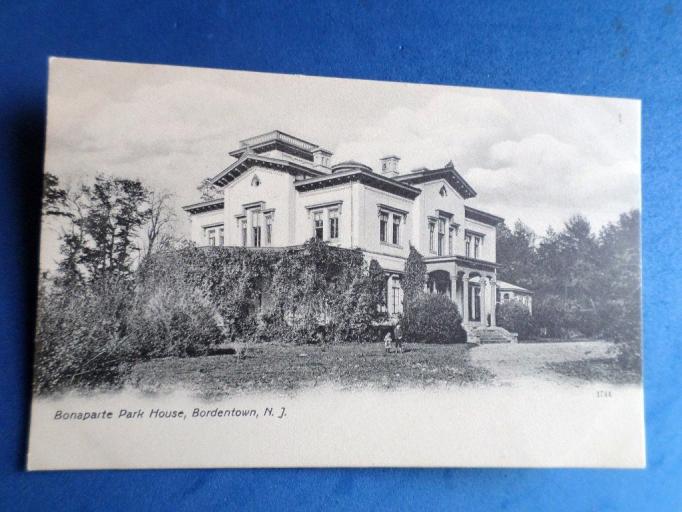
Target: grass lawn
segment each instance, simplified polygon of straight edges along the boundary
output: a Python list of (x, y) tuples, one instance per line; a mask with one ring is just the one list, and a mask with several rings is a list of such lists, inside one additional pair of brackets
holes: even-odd
[(482, 345), (471, 349), (471, 363), (489, 369), (495, 376), (495, 382), (514, 382), (521, 378), (538, 378), (556, 383), (570, 383), (575, 384), (588, 383), (631, 384), (640, 383), (641, 377), (638, 368), (624, 367), (618, 362), (616, 344), (604, 341), (562, 341), (554, 342)]
[(613, 384), (637, 384), (641, 383), (641, 371), (635, 368), (622, 368), (617, 362), (616, 358), (599, 358), (591, 360), (567, 361), (547, 364), (547, 368), (559, 374), (573, 379), (594, 382), (603, 382)]
[(137, 363), (128, 373), (125, 383), (144, 392), (165, 392), (181, 387), (206, 398), (218, 397), (251, 391), (291, 391), (303, 387), (332, 384), (345, 389), (368, 385), (388, 389), (404, 386), (461, 385), (472, 384), (513, 385), (530, 380), (540, 383), (577, 386), (591, 383), (636, 384), (642, 381), (638, 369), (624, 368), (618, 363), (614, 344), (603, 341), (562, 341), (553, 343), (487, 344), (475, 346), (461, 344), (449, 345), (406, 344), (404, 353), (385, 352), (383, 343), (315, 345), (265, 344), (249, 346), (244, 358), (226, 354), (187, 358), (166, 358)]
[(457, 385), (488, 382), (494, 376), (487, 369), (470, 364), (470, 347), (463, 344), (443, 345), (406, 344), (403, 353), (386, 353), (382, 344), (285, 345), (273, 343), (251, 346), (243, 360), (234, 355), (216, 355), (191, 358), (167, 358), (143, 362), (134, 366), (127, 380), (130, 385), (143, 391), (169, 391), (176, 387), (187, 388), (204, 396), (222, 396), (248, 390), (293, 390), (300, 387), (331, 383), (346, 387), (373, 385), (388, 388), (404, 385)]

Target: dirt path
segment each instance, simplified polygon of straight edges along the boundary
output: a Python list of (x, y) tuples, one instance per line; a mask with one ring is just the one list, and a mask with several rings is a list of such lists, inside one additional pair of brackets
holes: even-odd
[(548, 381), (559, 384), (581, 384), (580, 380), (570, 378), (552, 371), (549, 365), (557, 363), (578, 362), (588, 364), (592, 361), (614, 358), (612, 343), (603, 341), (584, 341), (580, 342), (497, 344), (481, 345), (473, 348), (469, 351), (471, 364), (482, 368), (494, 374), (493, 384), (507, 386), (529, 381)]

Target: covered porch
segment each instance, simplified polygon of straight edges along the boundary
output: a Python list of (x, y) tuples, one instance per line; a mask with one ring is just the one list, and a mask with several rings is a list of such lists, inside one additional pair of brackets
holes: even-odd
[(496, 326), (495, 309), (497, 293), (496, 264), (462, 257), (451, 257), (447, 258), (429, 258), (425, 260), (427, 267), (427, 275), (426, 292), (446, 295), (456, 304), (462, 316), (464, 328)]

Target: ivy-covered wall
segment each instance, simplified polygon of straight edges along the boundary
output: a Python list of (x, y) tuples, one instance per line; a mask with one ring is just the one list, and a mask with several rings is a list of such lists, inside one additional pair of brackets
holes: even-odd
[(302, 246), (278, 249), (250, 249), (230, 247), (187, 248), (183, 250), (160, 254), (145, 262), (138, 275), (138, 292), (141, 296), (167, 285), (193, 293), (205, 293), (212, 306), (216, 308), (216, 321), (223, 330), (226, 341), (276, 341), (306, 343), (322, 341), (373, 341), (372, 324), (381, 319), (381, 309), (384, 299), (384, 283), (383, 272), (377, 263), (365, 264), (362, 251), (337, 248), (315, 240), (311, 240)]

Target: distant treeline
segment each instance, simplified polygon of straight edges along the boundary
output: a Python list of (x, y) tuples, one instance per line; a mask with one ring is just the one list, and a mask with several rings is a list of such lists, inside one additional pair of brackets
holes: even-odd
[(498, 227), (497, 244), (497, 260), (501, 267), (498, 271), (499, 279), (517, 284), (533, 291), (533, 324), (537, 334), (549, 337), (584, 336), (631, 342), (632, 346), (639, 346), (641, 332), (640, 293), (640, 214), (638, 209), (622, 214), (616, 222), (608, 224), (596, 235), (586, 218), (578, 215), (569, 219), (559, 233), (550, 228), (540, 237), (518, 220), (511, 230), (505, 225)]

